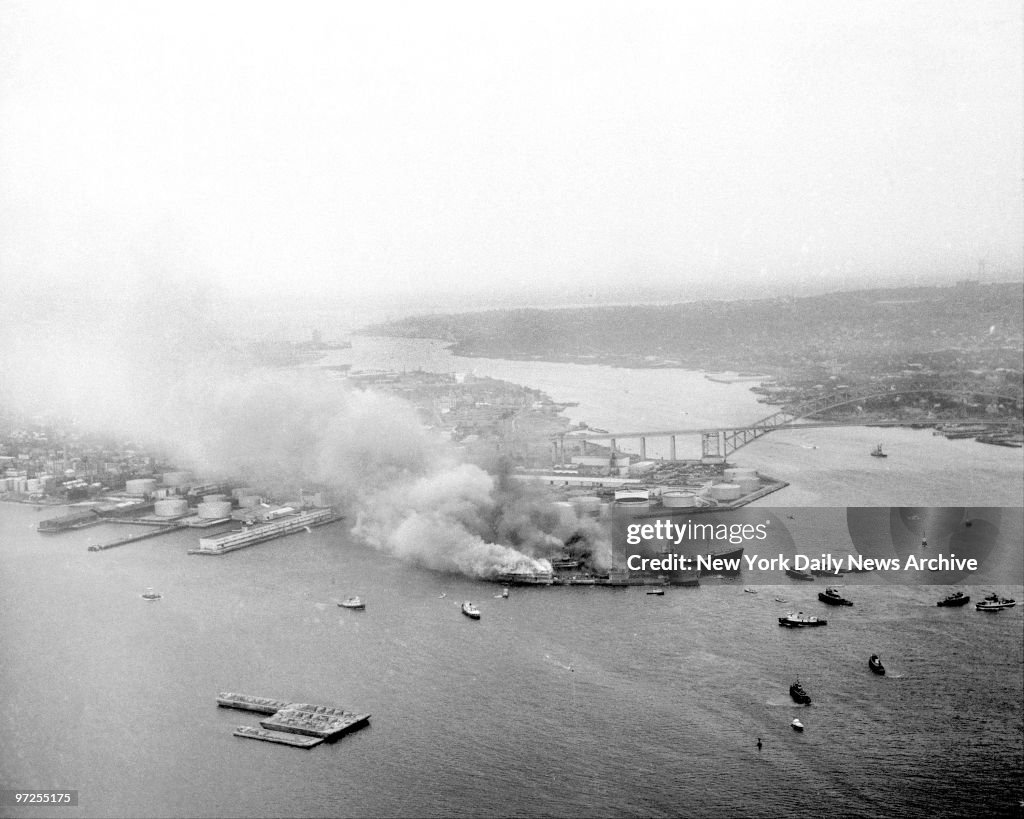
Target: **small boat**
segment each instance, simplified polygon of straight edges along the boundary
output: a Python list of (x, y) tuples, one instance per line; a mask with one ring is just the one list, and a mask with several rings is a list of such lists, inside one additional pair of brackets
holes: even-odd
[(970, 602), (970, 595), (965, 595), (960, 591), (956, 591), (936, 603), (937, 606), (942, 607), (957, 607), (962, 606)]
[(1008, 608), (1013, 608), (1016, 604), (1015, 599), (1000, 597), (994, 593), (988, 596), (982, 601), (976, 604), (977, 611), (997, 611)]
[(842, 597), (837, 588), (829, 586), (824, 592), (818, 592), (818, 599), (830, 605), (843, 606), (853, 606), (852, 602)]
[(798, 679), (790, 687), (789, 692), (794, 702), (805, 705), (809, 705), (811, 702), (811, 698), (809, 695), (803, 688)]
[(799, 719), (795, 719), (791, 722), (791, 726), (795, 732), (804, 732), (804, 727), (802, 723), (801, 723)]
[(780, 597), (775, 597), (774, 600), (779, 603), (787, 603), (788, 601), (787, 599)]
[(162, 594), (154, 591), (152, 587), (147, 587), (145, 591), (141, 596), (142, 598), (150, 601), (162, 599)]
[(778, 619), (779, 625), (791, 628), (796, 628), (822, 626), (827, 625), (827, 620), (823, 618), (819, 618), (815, 616), (805, 616), (802, 612), (790, 613)]
[(356, 610), (365, 610), (365, 604), (359, 596), (347, 598), (337, 603), (339, 607)]
[(747, 587), (748, 588), (744, 588), (744, 592), (746, 593), (753, 594), (757, 594), (758, 590)]
[(503, 587), (502, 589), (501, 596), (502, 598), (507, 599), (509, 596), (509, 588), (507, 587)]
[(789, 568), (785, 570), (786, 575), (794, 579), (806, 581), (814, 581), (815, 579), (814, 575), (794, 568)]
[(883, 451), (881, 442), (870, 452), (871, 457), (882, 458), (886, 458), (887, 454)]
[(869, 659), (868, 664), (871, 671), (879, 675), (885, 675), (885, 670), (884, 666), (877, 655), (873, 654)]
[(660, 596), (664, 596), (664, 589), (660, 588), (655, 588), (649, 589), (646, 592), (647, 595)]
[(481, 615), (480, 611), (476, 608), (472, 602), (467, 601), (462, 604), (461, 609), (463, 614), (471, 619), (479, 620)]

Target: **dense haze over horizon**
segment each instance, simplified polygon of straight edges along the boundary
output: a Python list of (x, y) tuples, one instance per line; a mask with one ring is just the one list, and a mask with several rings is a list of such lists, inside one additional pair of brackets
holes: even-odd
[(102, 2), (13, 2), (0, 3), (0, 280), (9, 311), (82, 297), (122, 300), (159, 288), (188, 289), (195, 303), (235, 294), (268, 301), (299, 294), (371, 305), (492, 299), (587, 303), (673, 290), (690, 297), (725, 297), (747, 289), (763, 295), (966, 278), (1020, 279), (1022, 264), (1022, 8), (1009, 0), (985, 2), (474, 3), (174, 4)]

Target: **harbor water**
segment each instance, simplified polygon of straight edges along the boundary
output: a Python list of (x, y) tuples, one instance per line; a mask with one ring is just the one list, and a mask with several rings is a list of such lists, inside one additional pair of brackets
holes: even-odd
[[(1024, 766), (1024, 605), (993, 614), (935, 605), (952, 587), (852, 584), (853, 608), (829, 609), (815, 600), (825, 581), (803, 584), (778, 574), (705, 579), (699, 588), (669, 588), (663, 597), (646, 596), (642, 588), (515, 588), (502, 600), (499, 586), (421, 569), (353, 541), (346, 520), (218, 557), (188, 556), (199, 535), (185, 530), (98, 553), (87, 549), (125, 534), (113, 523), (54, 535), (39, 534), (35, 524), (59, 510), (6, 503), (0, 506), (0, 788), (79, 790), (78, 806), (51, 809), (58, 816), (764, 816), (1019, 816)], [(732, 458), (792, 484), (761, 503), (798, 506), (1017, 506), (1001, 520), (1003, 544), (1021, 544), (1021, 451), (935, 437), (928, 430), (816, 428), (773, 433)], [(689, 372), (454, 358), (439, 342), (356, 338), (346, 361), (363, 368), (469, 370), (542, 389), (555, 400), (580, 402), (567, 415), (613, 431), (748, 423), (769, 413), (742, 384), (717, 384)], [(215, 706), (220, 691), (331, 705), (374, 715), (368, 728), (308, 751), (239, 739), (231, 731), (253, 719)], [(841, 516), (803, 519), (786, 520), (793, 542), (832, 545), (850, 541)], [(780, 629), (776, 618), (795, 609), (829, 616), (828, 628)], [(976, 599), (991, 591), (1022, 599), (1024, 589), (990, 573), (977, 586), (960, 586)], [(795, 706), (787, 688), (798, 677), (813, 699), (811, 706)], [(5, 806), (0, 816), (42, 816), (45, 809)], [(367, 603), (365, 612), (339, 608), (336, 602), (357, 594)], [(480, 606), (479, 622), (460, 614), (464, 599)], [(884, 678), (866, 668), (871, 653), (886, 663)], [(867, 454), (881, 440), (891, 456), (882, 463)], [(147, 586), (164, 595), (154, 602), (140, 598)], [(795, 716), (806, 726), (801, 735), (789, 728)]]
[[(778, 628), (777, 618), (791, 609), (825, 610), (813, 597), (821, 585), (776, 578), (745, 594), (746, 577), (704, 580), (700, 588), (669, 588), (664, 597), (646, 596), (641, 588), (514, 588), (505, 600), (496, 585), (425, 571), (351, 542), (343, 522), (216, 558), (187, 556), (196, 534), (181, 532), (98, 553), (86, 548), (117, 533), (112, 525), (45, 537), (33, 529), (45, 513), (8, 503), (0, 511), (0, 556), (7, 591), (2, 599), (0, 777), (6, 788), (77, 788), (80, 806), (59, 808), (61, 816), (821, 816), (823, 801), (845, 816), (1017, 815), (1024, 744), (1021, 727), (1023, 609), (994, 614), (935, 607), (945, 587), (857, 586), (854, 608), (828, 611), (829, 627), (803, 631)], [(369, 728), (309, 752), (232, 737), (248, 715), (216, 708), (216, 695), (224, 690), (333, 705), (374, 714)], [(797, 676), (814, 699), (810, 707), (795, 706), (787, 688)], [(367, 602), (366, 612), (343, 610), (335, 602), (355, 593)], [(460, 603), (469, 598), (483, 611), (479, 622), (461, 616)], [(870, 654), (882, 656), (889, 673), (879, 678), (866, 668)], [(5, 807), (4, 816), (42, 816), (38, 809)], [(159, 602), (140, 599), (146, 586), (164, 594)], [(788, 725), (797, 715), (807, 728), (799, 736)], [(1021, 540), (1019, 517), (1005, 535)], [(1021, 588), (998, 588), (1021, 599)]]

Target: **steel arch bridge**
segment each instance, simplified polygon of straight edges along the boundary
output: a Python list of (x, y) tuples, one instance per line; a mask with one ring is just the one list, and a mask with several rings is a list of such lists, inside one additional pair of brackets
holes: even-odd
[(748, 426), (702, 431), (702, 455), (706, 458), (723, 458), (772, 431), (793, 425), (801, 419), (838, 407), (874, 398), (927, 393), (961, 398), (974, 396), (1014, 402), (1019, 406), (1022, 400), (1021, 395), (982, 391), (967, 387), (956, 389), (917, 388), (884, 390), (873, 384), (866, 387), (835, 390), (831, 392), (802, 398), (787, 404), (780, 410)]
[(742, 447), (757, 440), (772, 431), (793, 426), (801, 419), (837, 407), (878, 397), (919, 394), (943, 395), (961, 398), (980, 397), (1013, 402), (1019, 408), (1022, 402), (1022, 395), (978, 390), (968, 386), (951, 389), (917, 388), (883, 389), (875, 384), (859, 388), (844, 388), (801, 398), (790, 402), (779, 410), (750, 425), (713, 429), (680, 429), (656, 431), (604, 432), (578, 431), (574, 433), (564, 433), (551, 437), (556, 464), (565, 461), (567, 441), (577, 442), (585, 454), (586, 444), (601, 440), (609, 440), (611, 449), (615, 453), (617, 440), (628, 439), (640, 439), (640, 458), (646, 458), (646, 444), (648, 439), (666, 437), (669, 441), (670, 461), (676, 460), (676, 436), (700, 434), (702, 439), (702, 458), (709, 462), (724, 461), (726, 457)]

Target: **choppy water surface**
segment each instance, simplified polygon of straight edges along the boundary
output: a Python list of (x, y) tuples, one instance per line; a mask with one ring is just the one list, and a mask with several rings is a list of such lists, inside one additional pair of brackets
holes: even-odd
[[(669, 589), (664, 597), (646, 596), (641, 589), (513, 589), (509, 600), (496, 599), (497, 586), (421, 570), (351, 542), (345, 522), (219, 557), (187, 556), (196, 533), (174, 534), (95, 554), (86, 547), (124, 534), (114, 525), (43, 537), (34, 524), (56, 512), (4, 504), (0, 510), (0, 788), (78, 788), (80, 807), (59, 809), (59, 816), (546, 816), (848, 816), (1019, 815), (1024, 749), (1022, 718), (1024, 606), (994, 614), (934, 606), (947, 587), (850, 584), (854, 608), (826, 610), (814, 597), (819, 586), (766, 575), (706, 579), (698, 589)], [(926, 430), (807, 430), (774, 433), (734, 458), (792, 483), (766, 503), (815, 505), (1020, 505), (1020, 452), (933, 437)], [(455, 359), (437, 342), (358, 340), (352, 355), (359, 366), (475, 371), (542, 388), (558, 401), (580, 401), (572, 416), (612, 430), (749, 422), (766, 413), (742, 385), (720, 385), (683, 371), (615, 371), (571, 365)], [(222, 690), (349, 707), (373, 713), (371, 728), (307, 751), (234, 738), (233, 726), (256, 723), (248, 714), (215, 707)], [(797, 517), (786, 523), (798, 543), (849, 542), (842, 517)], [(781, 629), (776, 618), (794, 608), (829, 614), (829, 627), (803, 631)], [(1024, 588), (1003, 586), (991, 571), (969, 594), (996, 589), (1024, 601)], [(792, 704), (787, 687), (798, 676), (815, 700), (808, 708)], [(1021, 544), (1020, 514), (1003, 516), (1004, 542)], [(354, 593), (367, 599), (365, 613), (339, 609), (335, 602)], [(474, 623), (458, 612), (463, 599), (477, 601), (484, 615)], [(866, 669), (869, 654), (880, 654), (889, 671), (883, 679)], [(892, 454), (883, 464), (866, 454), (879, 439)], [(0, 808), (0, 815), (40, 816), (39, 808)], [(151, 604), (138, 596), (149, 585), (165, 595)], [(799, 736), (788, 725), (797, 715), (807, 727)]]
[[(181, 533), (95, 554), (85, 548), (117, 534), (101, 527), (44, 538), (32, 529), (43, 513), (11, 505), (0, 508), (0, 553), (6, 590), (2, 599), (0, 780), (8, 787), (79, 788), (80, 808), (61, 808), (61, 816), (606, 815), (821, 816), (823, 799), (847, 816), (964, 814), (1013, 815), (1022, 790), (1022, 608), (991, 614), (934, 607), (944, 587), (851, 586), (854, 608), (828, 610), (829, 627), (804, 631), (781, 629), (775, 619), (792, 608), (826, 609), (813, 598), (818, 585), (760, 576), (757, 595), (742, 591), (752, 578), (706, 580), (699, 589), (675, 588), (659, 599), (636, 589), (513, 589), (509, 600), (496, 599), (497, 586), (420, 570), (350, 543), (342, 523), (216, 558), (185, 555), (194, 535)], [(373, 713), (371, 728), (308, 751), (237, 739), (230, 732), (253, 717), (214, 705), (219, 690), (347, 706)], [(787, 687), (798, 675), (815, 700), (809, 708), (793, 705)], [(365, 613), (339, 609), (335, 601), (353, 593), (368, 600)], [(458, 603), (474, 599), (484, 612), (478, 623), (461, 616)], [(865, 665), (871, 653), (882, 655), (889, 673), (879, 679)], [(138, 596), (149, 585), (166, 595), (152, 604)], [(788, 727), (795, 715), (808, 727), (800, 736)], [(5, 808), (8, 815), (30, 815), (29, 809)]]

